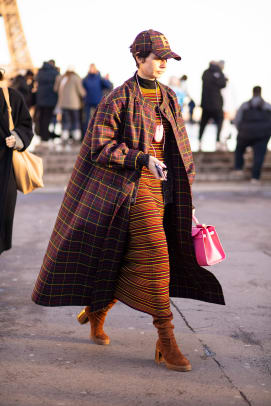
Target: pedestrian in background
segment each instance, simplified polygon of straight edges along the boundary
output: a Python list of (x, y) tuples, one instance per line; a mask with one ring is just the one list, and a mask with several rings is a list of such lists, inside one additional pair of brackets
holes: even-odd
[(189, 115), (189, 119), (188, 119), (190, 124), (194, 124), (195, 122), (194, 117), (193, 119), (194, 110), (196, 106), (196, 105), (193, 99), (191, 98), (188, 104)]
[(227, 80), (222, 71), (221, 67), (216, 62), (211, 61), (208, 69), (204, 71), (202, 78), (202, 97), (201, 101), (202, 113), (200, 124), (199, 135), (199, 150), (201, 150), (201, 142), (204, 130), (210, 119), (213, 119), (217, 127), (216, 138), (216, 149), (218, 150), (222, 149), (222, 145), (220, 141), (220, 135), (222, 127), (224, 117), (223, 108), (223, 98), (220, 90), (226, 86)]
[(35, 85), (34, 74), (31, 70), (27, 70), (27, 71), (22, 70), (19, 74), (12, 79), (10, 87), (11, 87), (19, 92), (23, 97), (26, 105), (29, 109), (34, 106), (35, 106), (36, 102), (35, 97)]
[(172, 51), (164, 35), (154, 30), (140, 32), (130, 47), (138, 69), (135, 75), (102, 99), (97, 109), (86, 134), (66, 192), (32, 296), (34, 303), (47, 306), (86, 305), (82, 315), (78, 315), (80, 321), (90, 320), (91, 337), (96, 344), (109, 345), (109, 337), (102, 331), (107, 312), (118, 300), (135, 309), (153, 315), (153, 323), (158, 332), (155, 361), (160, 364), (164, 359), (167, 368), (178, 371), (190, 371), (191, 364), (180, 351), (174, 336), (169, 296), (190, 298), (224, 305), (222, 289), (214, 275), (199, 266), (196, 260), (191, 234), (192, 218), (192, 205), (191, 186), (195, 173), (191, 149), (175, 93), (156, 80), (165, 72), (168, 58), (180, 60), (180, 56)]
[(26, 100), (26, 104), (29, 109), (30, 109), (36, 105), (36, 84), (33, 71), (29, 70), (27, 70), (25, 76), (26, 83), (28, 88), (28, 94)]
[[(192, 125), (194, 123), (193, 118), (193, 114), (195, 106), (195, 103), (191, 97), (189, 92), (188, 89), (187, 82), (188, 78), (187, 75), (182, 75), (180, 79), (180, 89), (184, 96), (184, 103), (186, 103), (188, 107), (189, 115), (189, 121)], [(188, 101), (189, 99), (189, 103)]]
[(81, 130), (80, 111), (82, 107), (83, 99), (86, 94), (84, 87), (82, 85), (82, 81), (80, 77), (75, 73), (75, 66), (69, 65), (66, 72), (63, 76), (58, 76), (54, 85), (54, 89), (58, 94), (58, 100), (57, 105), (61, 112), (61, 117), (62, 131), (61, 136), (63, 141), (65, 142), (70, 138), (70, 134), (75, 141), (80, 141), (82, 136)]
[(37, 118), (38, 122), (39, 134), (44, 145), (46, 145), (48, 140), (51, 138), (51, 134), (49, 131), (49, 126), (52, 116), (55, 107), (57, 102), (57, 94), (54, 90), (54, 86), (56, 78), (59, 74), (59, 73), (55, 66), (55, 63), (52, 59), (48, 62), (44, 62), (43, 65), (39, 70), (36, 78), (37, 82), (37, 91), (36, 95), (37, 109)]
[(262, 167), (266, 153), (268, 144), (271, 134), (271, 105), (264, 100), (261, 95), (261, 87), (256, 85), (253, 89), (253, 98), (241, 105), (237, 112), (234, 122), (238, 130), (237, 143), (235, 153), (235, 171), (234, 175), (238, 178), (243, 177), (244, 154), (249, 145), (253, 150), (254, 156), (251, 183), (259, 183)]
[(23, 97), (26, 104), (30, 96), (30, 91), (26, 81), (25, 72), (24, 70), (21, 70), (18, 75), (17, 75), (12, 79), (10, 87), (11, 87), (19, 92), (22, 96)]
[[(179, 80), (176, 76), (171, 76), (169, 80), (169, 85), (171, 88), (175, 93), (182, 112), (185, 105), (186, 104), (187, 104), (189, 111), (189, 122), (191, 123), (193, 122), (192, 118), (195, 105), (195, 104), (190, 95), (188, 91), (187, 84), (187, 79), (188, 79), (187, 75), (183, 75)], [(188, 100), (190, 100), (189, 102), (188, 104)]]
[(104, 90), (112, 90), (112, 83), (108, 80), (102, 77), (100, 73), (97, 69), (95, 64), (91, 63), (89, 69), (87, 76), (83, 80), (83, 85), (86, 91), (85, 103), (84, 112), (85, 117), (84, 122), (85, 123), (84, 127), (84, 131), (86, 131), (88, 124), (89, 120), (92, 116), (95, 110), (102, 99)]
[[(188, 90), (187, 82), (188, 78), (187, 75), (183, 75), (180, 79), (180, 87), (184, 95), (184, 99), (186, 102), (188, 107), (189, 117), (189, 123), (193, 124), (194, 122), (193, 118), (193, 114), (195, 106), (195, 103), (193, 99), (192, 99)], [(189, 99), (189, 103), (188, 101)]]
[(168, 83), (169, 87), (175, 92), (177, 99), (178, 102), (182, 112), (183, 110), (184, 101), (185, 97), (185, 94), (182, 89), (181, 86), (180, 80), (175, 76), (171, 76)]
[(24, 151), (29, 145), (33, 136), (32, 129), (32, 121), (29, 113), (22, 96), (19, 92), (12, 88), (8, 88), (9, 95), (12, 112), (11, 112), (14, 124), (14, 129), (10, 133), (9, 126), (9, 117), (7, 105), (2, 88), (3, 87), (4, 71), (0, 69), (0, 254), (4, 251), (10, 249), (12, 244), (12, 235), (13, 221), (17, 195), (17, 190), (12, 163), (13, 150)]

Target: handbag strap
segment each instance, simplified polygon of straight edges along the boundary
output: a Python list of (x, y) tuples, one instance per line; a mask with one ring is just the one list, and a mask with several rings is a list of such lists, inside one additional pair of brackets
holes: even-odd
[(9, 129), (11, 132), (14, 128), (14, 124), (12, 116), (12, 109), (10, 103), (9, 92), (7, 87), (2, 87), (3, 92), (5, 100), (7, 105), (9, 121)]

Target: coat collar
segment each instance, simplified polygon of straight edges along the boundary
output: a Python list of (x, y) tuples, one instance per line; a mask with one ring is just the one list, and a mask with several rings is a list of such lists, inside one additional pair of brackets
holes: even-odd
[[(136, 80), (136, 74), (135, 72), (134, 76), (127, 80), (126, 83), (134, 95), (135, 99), (143, 105), (146, 105), (153, 108), (153, 103), (145, 99), (141, 93)], [(161, 91), (162, 97), (162, 102), (160, 106), (161, 111), (162, 110), (167, 106), (169, 105), (169, 101), (166, 88), (164, 85), (159, 82), (158, 83)]]

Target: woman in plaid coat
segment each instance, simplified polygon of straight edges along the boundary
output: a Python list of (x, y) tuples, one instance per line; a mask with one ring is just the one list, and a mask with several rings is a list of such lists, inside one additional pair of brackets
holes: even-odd
[(166, 69), (166, 63), (169, 58), (180, 60), (179, 56), (172, 52), (164, 35), (151, 29), (139, 34), (130, 48), (139, 69), (135, 75), (104, 98), (99, 105), (89, 125), (66, 192), (32, 296), (33, 302), (46, 306), (83, 305), (87, 307), (77, 316), (80, 323), (90, 321), (92, 339), (98, 344), (109, 344), (109, 337), (102, 331), (107, 312), (118, 299), (129, 306), (152, 315), (154, 324), (158, 331), (158, 340), (156, 346), (156, 362), (165, 361), (167, 367), (179, 371), (190, 371), (191, 365), (180, 351), (174, 337), (169, 297), (185, 297), (224, 305), (222, 289), (216, 278), (209, 272), (199, 266), (196, 260), (191, 235), (192, 209), (191, 186), (195, 173), (190, 146), (175, 93), (170, 89), (156, 81)]

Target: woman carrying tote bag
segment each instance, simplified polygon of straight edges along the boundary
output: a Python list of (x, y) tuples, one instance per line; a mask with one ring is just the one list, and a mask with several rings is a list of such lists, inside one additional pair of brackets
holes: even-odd
[(32, 127), (32, 121), (30, 115), (21, 95), (15, 90), (11, 88), (8, 89), (9, 93), (10, 104), (12, 109), (12, 117), (14, 124), (14, 130), (10, 133), (9, 126), (9, 118), (7, 105), (2, 88), (4, 87), (4, 71), (0, 69), (0, 253), (11, 248), (12, 240), (12, 228), (17, 195), (17, 190), (12, 163), (13, 150), (15, 149), (21, 152), (25, 150), (29, 145), (33, 136)]

